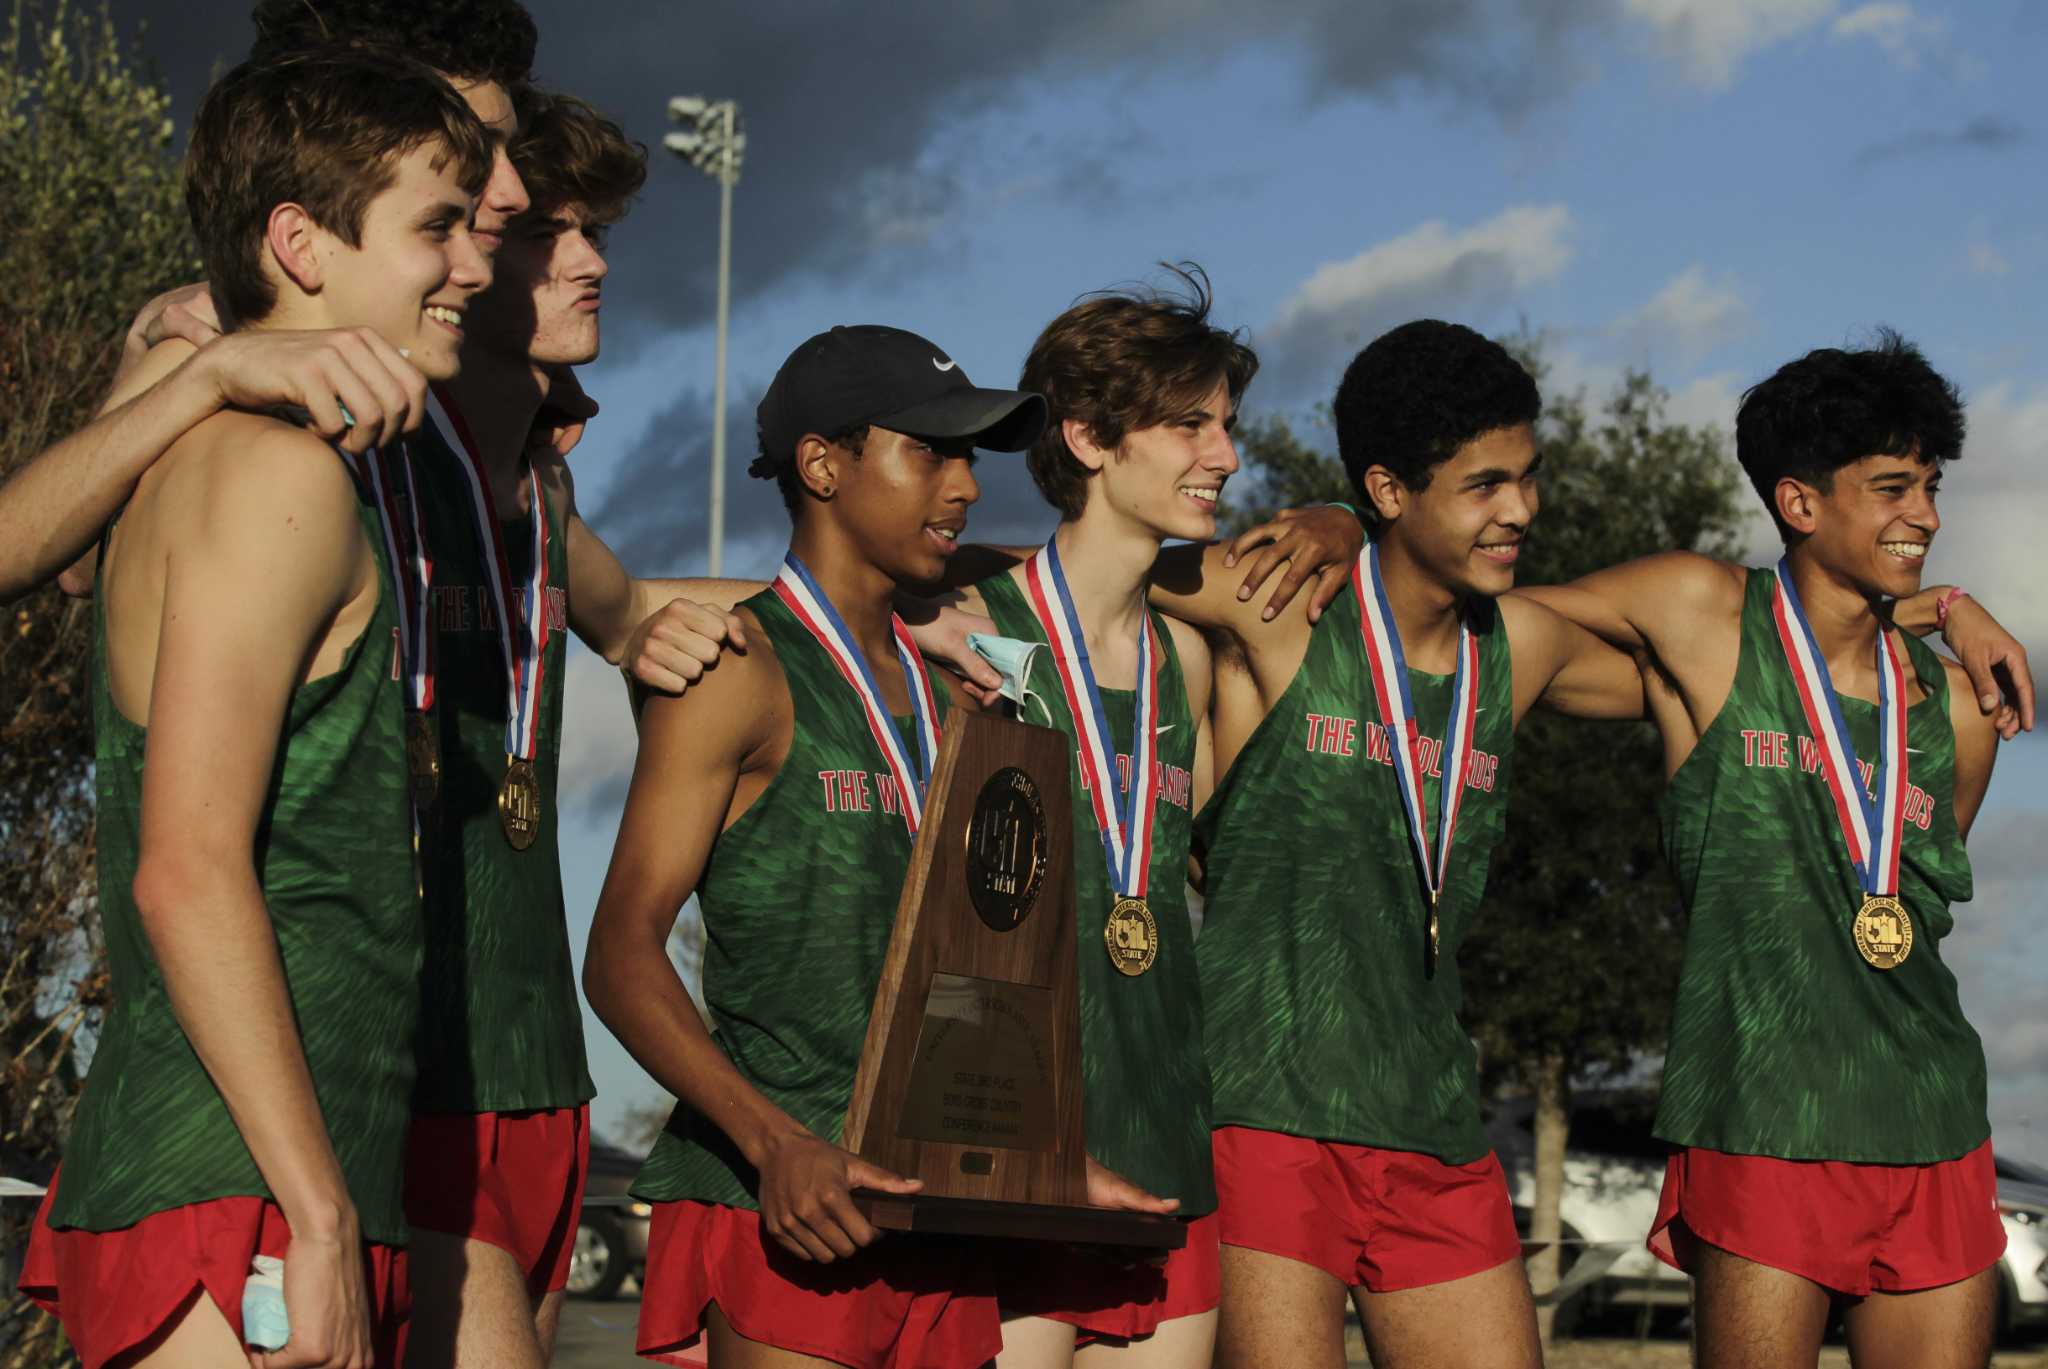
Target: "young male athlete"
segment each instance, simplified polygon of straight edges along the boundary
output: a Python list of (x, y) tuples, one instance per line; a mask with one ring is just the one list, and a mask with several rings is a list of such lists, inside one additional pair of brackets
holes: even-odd
[[(1617, 644), (1649, 652), (1669, 775), (1663, 834), (1691, 918), (1656, 1131), (1674, 1145), (1651, 1249), (1695, 1277), (1696, 1348), (1703, 1366), (1813, 1366), (1827, 1324), (1840, 1312), (1858, 1366), (1980, 1366), (1988, 1362), (2003, 1236), (1995, 1206), (1983, 1053), (1939, 950), (1972, 883), (1964, 844), (1989, 780), (1999, 734), (1970, 698), (1965, 674), (1896, 625), (1927, 616), (1916, 604), (1925, 556), (1940, 525), (1935, 498), (1945, 465), (1960, 454), (1965, 419), (1955, 390), (1910, 346), (1887, 332), (1868, 350), (1821, 349), (1785, 366), (1746, 394), (1737, 417), (1737, 455), (1785, 542), (1775, 568), (1749, 570), (1685, 552), (1644, 559), (1534, 594)], [(1937, 599), (1937, 617), (1969, 602), (1951, 589)]]
[[(144, 475), (107, 538), (95, 608), (99, 895), (115, 992), (63, 1166), (30, 1241), (23, 1290), (58, 1313), (84, 1363), (242, 1364), (242, 1290), (256, 1255), (282, 1257), (289, 1338), (274, 1365), (396, 1365), (407, 1303), (401, 1180), (411, 1099), (422, 936), (402, 755), (396, 600), (366, 477), (319, 438), (271, 417), (224, 412), (199, 423)], [(445, 324), (490, 278), (467, 227), (491, 158), (483, 128), (436, 74), (406, 57), (338, 52), (240, 66), (216, 83), (195, 118), (186, 178), (194, 228), (223, 306), (248, 330), (360, 327), (432, 378), (456, 372), (460, 335)], [(175, 360), (158, 357), (136, 371), (138, 385)]]
[(1459, 1025), (1456, 955), (1504, 818), (1513, 725), (1536, 703), (1589, 717), (1640, 716), (1643, 692), (1633, 662), (1551, 612), (1496, 598), (1511, 585), (1517, 545), (1535, 512), (1537, 386), (1503, 349), (1465, 328), (1425, 321), (1393, 330), (1354, 359), (1335, 400), (1341, 458), (1377, 528), (1342, 592), (1313, 625), (1300, 613), (1266, 618), (1213, 586), (1224, 575), (1215, 551), (1185, 576), (1161, 575), (1169, 605), (1209, 628), (1216, 651), (1217, 792), (1196, 821), (1205, 850), (1206, 918), (1198, 948), (1215, 1103), (1214, 1147), (1223, 1251), (1219, 1359), (1226, 1365), (1341, 1366), (1345, 1292), (1356, 1300), (1376, 1365), (1537, 1365), (1541, 1359), (1505, 1183), (1479, 1129), (1473, 1049)]
[[(741, 604), (746, 648), (724, 655), (685, 696), (651, 698), (640, 719), (640, 752), (585, 960), (584, 985), (594, 1010), (679, 1105), (633, 1190), (655, 1205), (637, 1346), (644, 1356), (671, 1361), (708, 1332), (712, 1365), (980, 1366), (1002, 1344), (994, 1301), (979, 1270), (952, 1250), (907, 1242), (882, 1243), (847, 1198), (852, 1186), (911, 1192), (917, 1185), (873, 1168), (837, 1145), (946, 706), (891, 607), (899, 588), (939, 580), (979, 490), (969, 466), (974, 447), (1018, 451), (1039, 435), (1046, 410), (1038, 395), (974, 388), (951, 358), (923, 339), (891, 327), (839, 327), (805, 341), (782, 366), (759, 407), (760, 454), (752, 472), (776, 479), (795, 520), (790, 550), (775, 586)], [(695, 892), (709, 933), (703, 990), (716, 1036), (707, 1030), (663, 948), (681, 905)]]
[[(419, 805), (429, 928), (418, 1108), (406, 1193), (418, 1303), (411, 1352), (420, 1365), (540, 1365), (552, 1344), (587, 1159), (587, 1080), (552, 819), (567, 628), (616, 661), (632, 624), (661, 607), (664, 631), (637, 655), (636, 671), (679, 689), (719, 652), (727, 618), (677, 601), (656, 582), (630, 580), (577, 514), (559, 440), (528, 453), (530, 435), (558, 436), (541, 408), (570, 366), (596, 356), (603, 262), (596, 244), (645, 177), (643, 153), (585, 105), (534, 96), (524, 135), (512, 101), (531, 69), (534, 27), (518, 4), (389, 6), (373, 0), (267, 0), (257, 11), (258, 51), (286, 51), (315, 44), (397, 46), (431, 61), (493, 130), (496, 160), (478, 209), (479, 238), (504, 258), (503, 280), (465, 316), (443, 316), (463, 330), (471, 381), (431, 396), (410, 362), (356, 333), (228, 334), (190, 354), (181, 340), (151, 352), (161, 381), (77, 437), (0, 496), (0, 525), (20, 514), (72, 539), (38, 541), (8, 573), (30, 584), (81, 551), (174, 424), (198, 419), (220, 403), (302, 405), (318, 430), (389, 440), (432, 411), (410, 452), (411, 481), (392, 468), (394, 553), (410, 538), (408, 588), (427, 597), (410, 609), (408, 755)], [(168, 307), (204, 336), (203, 308), (174, 294)], [(519, 161), (543, 194), (535, 206), (506, 147), (517, 137)]]
[[(0, 600), (12, 599), (49, 581), (88, 551), (142, 474), (184, 433), (224, 407), (259, 410), (286, 406), (305, 412), (309, 429), (357, 454), (415, 428), (424, 415), (425, 377), (367, 329), (224, 331), (207, 283), (172, 290), (145, 305), (126, 336), (115, 395), (100, 418), (42, 454), (0, 489)], [(487, 255), (495, 251), (509, 217), (526, 209), (526, 194), (505, 150), (516, 125), (510, 91), (529, 77), (535, 38), (532, 20), (515, 0), (394, 4), (373, 0), (264, 0), (256, 6), (254, 60), (359, 39), (426, 60), (452, 82), (485, 125), (493, 146), (492, 172), (477, 202), (473, 238)], [(157, 383), (139, 387), (120, 384), (153, 346), (173, 339), (168, 356), (188, 363), (157, 372)], [(89, 558), (64, 583), (83, 593), (93, 578)]]
[(1258, 359), (1236, 335), (1209, 323), (1206, 279), (1190, 273), (1187, 297), (1150, 293), (1094, 294), (1052, 320), (1033, 344), (1018, 384), (1046, 395), (1052, 420), (1027, 456), (1033, 479), (1062, 520), (1046, 545), (961, 590), (962, 608), (993, 618), (998, 634), (1030, 646), (1017, 682), (1026, 693), (1016, 715), (1073, 737), (1074, 850), (1084, 1097), (1093, 1202), (1176, 1212), (1192, 1221), (1185, 1246), (1158, 1268), (1083, 1257), (1003, 1263), (997, 1274), (1004, 1319), (1002, 1369), (1110, 1361), (1167, 1366), (1204, 1365), (1211, 1354), (1218, 1276), (1201, 1008), (1185, 889), (1191, 818), (1205, 784), (1210, 662), (1199, 631), (1147, 608), (1149, 580), (1166, 538), (1206, 542), (1216, 534), (1218, 496), (1239, 463), (1230, 432)]

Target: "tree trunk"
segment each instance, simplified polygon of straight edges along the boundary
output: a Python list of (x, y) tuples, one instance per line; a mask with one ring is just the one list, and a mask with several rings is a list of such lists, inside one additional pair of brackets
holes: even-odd
[[(1561, 1232), (1560, 1207), (1564, 1177), (1564, 1162), (1569, 1126), (1566, 1068), (1562, 1055), (1549, 1054), (1538, 1064), (1533, 1121), (1534, 1143), (1534, 1189), (1529, 1239), (1538, 1249), (1527, 1263), (1533, 1291), (1539, 1299), (1555, 1288), (1568, 1261), (1558, 1243)], [(1545, 1345), (1550, 1342), (1557, 1308), (1539, 1303), (1537, 1311), (1539, 1335)]]

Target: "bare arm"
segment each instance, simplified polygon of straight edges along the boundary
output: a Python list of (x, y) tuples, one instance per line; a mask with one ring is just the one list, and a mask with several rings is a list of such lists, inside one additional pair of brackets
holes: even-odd
[(175, 339), (155, 347), (124, 372), (99, 419), (42, 453), (0, 490), (0, 602), (37, 588), (87, 553), (148, 468), (201, 421), (224, 408), (297, 407), (309, 414), (308, 427), (356, 452), (416, 427), (424, 411), (425, 381), (408, 362), (369, 328), (309, 332), (245, 332), (222, 337), (198, 349)]
[(307, 656), (372, 564), (356, 517), (353, 493), (337, 458), (316, 444), (310, 455), (256, 454), (272, 464), (260, 478), (235, 478), (230, 469), (249, 455), (226, 452), (189, 478), (205, 482), (167, 553), (143, 776), (141, 849), (133, 893), (177, 1019), (212, 1079), (290, 1228), (288, 1302), (294, 1363), (368, 1364), (369, 1348), (359, 1226), (310, 1078), (253, 852), (289, 697)]
[(1944, 661), (1944, 668), (1949, 672), (1950, 718), (1955, 737), (1954, 815), (1960, 837), (1966, 841), (1989, 786), (2001, 735), (1993, 719), (1987, 716), (1967, 694), (1970, 681), (1966, 668), (1955, 662)]
[(1567, 716), (1591, 719), (1639, 719), (1645, 716), (1645, 699), (1641, 671), (1633, 658), (1540, 603), (1507, 595), (1498, 603), (1510, 636), (1516, 722), (1534, 705)]
[(1977, 701), (1979, 710), (1993, 718), (1997, 733), (2009, 741), (2021, 730), (2032, 730), (2034, 723), (2034, 691), (2026, 649), (1967, 592), (1952, 600), (1945, 628), (1939, 624), (1935, 606), (1954, 587), (1937, 585), (1893, 603), (1892, 622), (1902, 630), (1924, 638), (1938, 629), (1967, 676), (1963, 684)]
[(768, 753), (786, 745), (790, 704), (778, 669), (764, 652), (727, 656), (683, 697), (650, 697), (640, 719), (640, 748), (615, 848), (591, 928), (582, 983), (592, 1008), (654, 1080), (726, 1134), (760, 1176), (759, 1196), (764, 1227), (792, 1255), (819, 1262), (850, 1256), (877, 1236), (848, 1198), (854, 1186), (913, 1193), (921, 1186), (880, 1170), (809, 1132), (762, 1095), (735, 1067), (709, 1034), (666, 953), (667, 939), (683, 902), (696, 890), (744, 778), (763, 785), (775, 767)]

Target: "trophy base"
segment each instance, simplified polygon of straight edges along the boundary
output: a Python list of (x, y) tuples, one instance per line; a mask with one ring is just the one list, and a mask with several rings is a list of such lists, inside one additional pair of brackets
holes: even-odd
[(1186, 1222), (1170, 1216), (1096, 1207), (1041, 1204), (920, 1194), (897, 1195), (856, 1188), (851, 1195), (855, 1206), (870, 1223), (879, 1229), (920, 1234), (981, 1236), (1167, 1251), (1186, 1246)]

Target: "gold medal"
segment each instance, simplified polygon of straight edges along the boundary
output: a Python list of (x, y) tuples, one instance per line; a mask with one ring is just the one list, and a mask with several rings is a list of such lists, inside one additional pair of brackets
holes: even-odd
[(441, 766), (438, 743), (430, 716), (421, 712), (407, 711), (406, 750), (413, 803), (416, 812), (423, 816), (432, 810), (437, 800), (441, 774)]
[(1159, 945), (1157, 922), (1147, 903), (1143, 898), (1119, 897), (1105, 927), (1105, 943), (1113, 964), (1120, 973), (1134, 977), (1146, 973), (1156, 961)]
[(531, 761), (515, 758), (510, 760), (498, 796), (498, 809), (505, 837), (514, 850), (523, 851), (532, 846), (538, 837), (542, 819), (542, 799), (537, 773)]
[(1892, 970), (1906, 960), (1913, 946), (1913, 930), (1907, 911), (1898, 899), (1890, 896), (1866, 895), (1853, 923), (1854, 941), (1863, 958), (1877, 970)]

